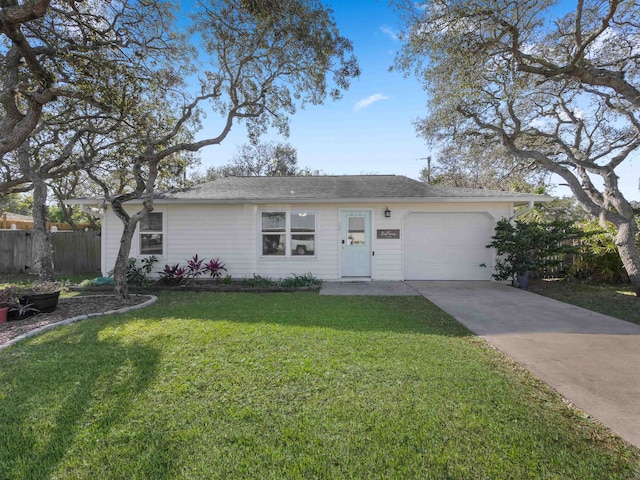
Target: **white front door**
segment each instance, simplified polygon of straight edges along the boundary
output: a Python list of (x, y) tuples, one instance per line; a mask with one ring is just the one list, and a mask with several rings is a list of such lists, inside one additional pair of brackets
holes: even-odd
[(371, 277), (371, 211), (343, 211), (341, 219), (342, 229), (341, 239), (342, 259), (342, 277)]

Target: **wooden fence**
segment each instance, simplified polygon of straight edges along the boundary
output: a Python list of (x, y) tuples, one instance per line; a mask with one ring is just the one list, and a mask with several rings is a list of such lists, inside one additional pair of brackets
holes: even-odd
[[(34, 227), (33, 219), (21, 220), (12, 219), (5, 211), (0, 217), (0, 229), (23, 230), (32, 230)], [(70, 224), (62, 222), (47, 222), (47, 230), (52, 231), (52, 227), (56, 231), (61, 231), (74, 230)], [(87, 228), (91, 229), (91, 225), (85, 223), (80, 224), (76, 224), (75, 229), (80, 230)]]
[[(101, 249), (100, 235), (93, 231), (64, 231), (51, 233), (51, 241), (53, 249), (53, 261), (56, 274), (72, 274), (91, 273), (100, 274)], [(32, 232), (23, 230), (5, 230), (0, 232), (0, 273), (35, 273), (33, 239)]]
[[(560, 258), (560, 263), (553, 266), (548, 266), (541, 270), (529, 273), (529, 278), (538, 279), (545, 279), (564, 278), (569, 274), (569, 270), (573, 265), (577, 257), (577, 255), (568, 254)], [(553, 257), (554, 261), (557, 258)]]
[[(572, 273), (576, 265), (582, 258), (579, 253), (568, 253), (566, 254), (553, 256), (548, 258), (558, 263), (552, 266), (548, 266), (538, 271), (530, 272), (529, 278), (540, 279), (546, 279), (563, 278)], [(575, 239), (567, 239), (562, 242), (562, 244), (580, 248), (584, 244), (584, 240), (580, 238)]]

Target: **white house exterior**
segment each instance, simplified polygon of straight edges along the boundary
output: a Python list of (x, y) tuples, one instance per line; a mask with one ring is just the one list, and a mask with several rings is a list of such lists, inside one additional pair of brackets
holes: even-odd
[[(233, 278), (251, 277), (255, 274), (273, 278), (310, 273), (322, 280), (370, 279), (379, 280), (490, 280), (496, 254), (488, 248), (497, 220), (513, 216), (514, 207), (549, 200), (547, 196), (480, 190), (459, 189), (426, 185), (403, 176), (244, 177), (228, 177), (187, 189), (159, 193), (154, 200), (154, 211), (139, 227), (133, 242), (131, 256), (141, 258), (154, 254), (159, 260), (158, 271), (168, 264), (182, 263), (196, 254), (201, 258), (220, 258)], [(102, 224), (102, 275), (113, 269), (123, 225), (107, 205)], [(85, 200), (77, 200), (72, 203), (92, 203)], [(128, 206), (134, 212), (136, 204)]]

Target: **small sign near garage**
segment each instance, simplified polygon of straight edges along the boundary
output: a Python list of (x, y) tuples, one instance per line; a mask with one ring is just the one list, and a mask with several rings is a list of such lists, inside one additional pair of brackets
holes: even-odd
[(399, 239), (400, 237), (400, 230), (398, 229), (378, 229), (377, 232), (377, 239)]

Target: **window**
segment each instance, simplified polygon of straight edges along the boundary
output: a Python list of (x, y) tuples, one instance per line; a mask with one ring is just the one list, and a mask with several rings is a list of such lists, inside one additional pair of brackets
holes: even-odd
[(286, 241), (286, 212), (262, 212), (262, 255), (285, 255)]
[(269, 256), (315, 256), (315, 212), (309, 211), (293, 211), (289, 212), (262, 212), (261, 217), (262, 255)]
[(348, 245), (363, 245), (366, 243), (365, 228), (365, 217), (359, 216), (355, 216), (351, 217), (348, 217)]
[(139, 228), (140, 246), (140, 255), (163, 255), (163, 212), (150, 212), (148, 216), (140, 220)]
[(315, 255), (315, 213), (306, 211), (291, 212), (291, 255), (297, 256), (300, 255)]

